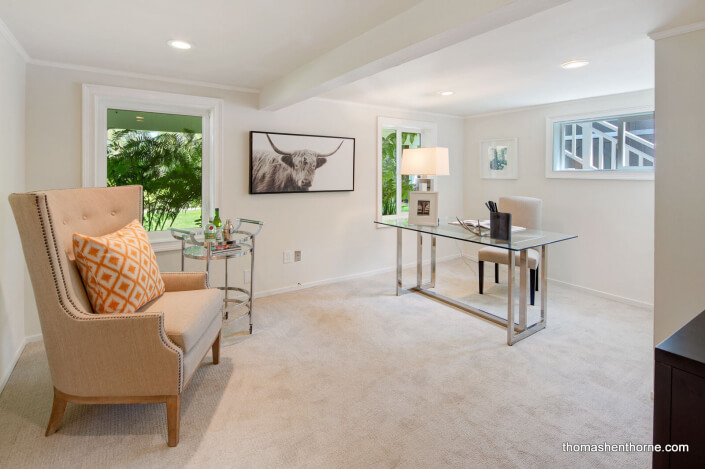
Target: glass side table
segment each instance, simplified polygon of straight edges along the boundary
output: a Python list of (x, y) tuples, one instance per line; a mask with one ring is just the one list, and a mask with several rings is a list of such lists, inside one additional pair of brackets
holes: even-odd
[[(187, 229), (169, 228), (173, 237), (181, 241), (181, 271), (184, 271), (186, 258), (206, 261), (206, 269), (210, 286), (210, 266), (212, 261), (224, 260), (225, 285), (214, 287), (224, 291), (223, 320), (224, 324), (222, 336), (226, 339), (242, 332), (228, 332), (227, 326), (246, 316), (249, 316), (249, 334), (252, 334), (253, 326), (252, 317), (253, 305), (255, 253), (255, 237), (262, 230), (263, 222), (249, 219), (235, 218), (236, 225), (230, 235), (231, 239), (227, 242), (214, 243), (205, 241), (202, 228)], [(228, 284), (228, 259), (243, 257), (250, 254), (250, 276), (249, 289), (232, 286)], [(245, 308), (243, 312), (235, 317), (231, 317), (231, 313), (241, 309)], [(243, 225), (253, 227), (251, 231), (243, 229)]]

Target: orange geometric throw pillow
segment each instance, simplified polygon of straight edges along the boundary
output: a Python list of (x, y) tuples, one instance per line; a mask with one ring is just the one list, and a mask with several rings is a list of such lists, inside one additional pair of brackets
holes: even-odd
[(123, 228), (113, 233), (98, 237), (91, 237), (75, 233), (73, 237), (73, 246), (76, 262), (89, 298), (95, 313), (132, 313), (148, 302), (164, 293), (165, 287), (147, 233), (137, 219)]

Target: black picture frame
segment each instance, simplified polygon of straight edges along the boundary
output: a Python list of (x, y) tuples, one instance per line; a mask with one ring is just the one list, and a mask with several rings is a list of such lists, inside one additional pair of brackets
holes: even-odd
[(325, 192), (347, 192), (354, 191), (355, 177), (355, 138), (259, 131), (250, 131), (249, 194), (258, 194)]

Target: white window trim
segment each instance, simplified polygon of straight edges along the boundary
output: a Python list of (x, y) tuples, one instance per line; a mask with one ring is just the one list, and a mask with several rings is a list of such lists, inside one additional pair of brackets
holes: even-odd
[[(222, 113), (223, 103), (222, 99), (88, 84), (82, 84), (82, 101), (82, 187), (105, 187), (107, 183), (107, 109), (135, 110), (149, 112), (194, 115), (201, 115), (203, 122), (202, 134), (203, 150), (203, 169), (202, 205), (203, 213), (213, 215), (215, 207), (219, 206), (222, 182)], [(155, 251), (180, 250), (181, 242), (176, 240), (166, 231), (149, 232), (151, 242)]]
[(555, 171), (553, 168), (553, 152), (554, 148), (553, 135), (553, 127), (556, 122), (593, 119), (610, 116), (645, 113), (650, 112), (654, 112), (654, 106), (638, 106), (596, 111), (577, 114), (554, 116), (550, 116), (546, 118), (546, 150), (545, 173), (546, 178), (575, 179), (599, 179), (622, 180), (654, 180), (654, 171), (605, 171), (601, 170), (589, 171)]
[[(399, 129), (403, 131), (421, 133), (421, 141), (422, 147), (432, 147), (437, 146), (437, 130), (438, 126), (436, 123), (378, 116), (377, 143), (377, 189), (376, 206), (377, 220), (384, 220), (402, 218), (408, 218), (408, 213), (402, 214), (382, 216), (382, 167), (383, 157), (382, 146), (383, 130), (386, 128), (392, 128)], [(384, 228), (386, 225), (375, 225), (379, 228)]]

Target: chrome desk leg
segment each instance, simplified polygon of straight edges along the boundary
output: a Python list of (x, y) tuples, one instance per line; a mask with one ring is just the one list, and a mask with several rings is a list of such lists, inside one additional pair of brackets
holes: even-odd
[(436, 278), (436, 236), (431, 236), (431, 278), (429, 286), (431, 288), (435, 288)]
[(508, 275), (508, 306), (507, 329), (507, 344), (512, 345), (514, 341), (514, 330), (515, 308), (515, 291), (514, 284), (515, 256), (513, 252), (509, 250)]
[[(523, 249), (520, 253), (520, 287), (519, 294), (520, 292), (519, 315), (519, 327), (520, 331), (526, 330), (527, 324), (527, 251)], [(513, 251), (510, 255), (514, 255)]]
[(543, 245), (541, 249), (540, 273), (541, 279), (541, 322), (546, 323), (547, 315), (547, 245)]
[(397, 268), (396, 275), (397, 273), (396, 286), (396, 296), (400, 295), (402, 287), (402, 229), (397, 228)]
[(422, 280), (423, 274), (422, 270), (423, 242), (423, 238), (421, 232), (417, 232), (417, 287), (421, 288), (422, 284)]
[[(516, 329), (508, 327), (508, 345), (513, 345), (521, 340), (542, 330), (546, 327), (547, 301), (547, 247), (542, 245), (541, 254), (541, 264), (540, 268), (541, 276), (541, 320), (527, 327), (525, 313), (521, 311), (520, 324)], [(526, 280), (522, 279), (521, 282), (521, 302), (520, 309), (526, 310), (527, 306), (526, 299)], [(525, 257), (523, 257), (526, 251), (522, 251), (522, 255), (520, 255), (520, 261), (522, 268), (522, 276), (526, 275)], [(513, 299), (509, 301), (513, 304)]]

